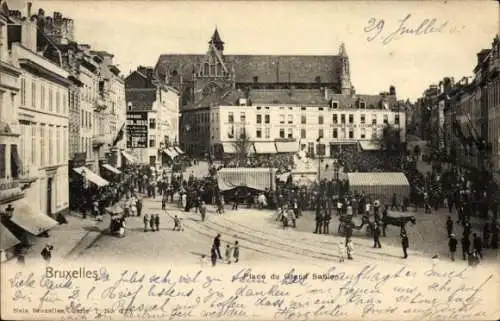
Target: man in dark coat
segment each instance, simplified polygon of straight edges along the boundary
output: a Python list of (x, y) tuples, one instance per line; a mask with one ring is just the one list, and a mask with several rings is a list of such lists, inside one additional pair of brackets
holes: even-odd
[(453, 222), (451, 216), (448, 216), (446, 223), (447, 235), (450, 236), (453, 232)]
[(457, 247), (457, 243), (458, 243), (455, 237), (455, 235), (451, 233), (449, 237), (449, 240), (448, 245), (450, 253), (450, 257), (452, 261), (455, 261), (455, 255)]
[(470, 242), (469, 235), (464, 233), (462, 238), (461, 241), (463, 257), (463, 260), (466, 260), (469, 253), (470, 247)]
[(401, 235), (401, 243), (403, 251), (404, 257), (402, 257), (406, 259), (408, 257), (407, 250), (409, 247), (409, 240), (406, 232), (403, 228), (401, 231), (400, 237)]
[(138, 198), (136, 202), (137, 214), (140, 217), (141, 216), (143, 204), (142, 203), (142, 199)]
[(214, 246), (217, 255), (219, 259), (222, 259), (222, 256), (220, 250), (221, 242), (220, 237), (221, 239), (221, 235), (220, 234), (216, 234), (218, 235), (214, 238), (213, 244), (213, 248)]
[(483, 253), (482, 255), (483, 249), (483, 243), (481, 237), (479, 237), (475, 232), (473, 235), (473, 247), (481, 259), (483, 259)]
[(321, 234), (321, 230), (323, 218), (322, 208), (321, 207), (320, 203), (319, 201), (316, 205), (316, 223), (315, 230), (313, 233), (317, 234)]
[(374, 223), (373, 237), (374, 241), (374, 248), (381, 248), (381, 244), (379, 239), (381, 234), (380, 226), (378, 223)]

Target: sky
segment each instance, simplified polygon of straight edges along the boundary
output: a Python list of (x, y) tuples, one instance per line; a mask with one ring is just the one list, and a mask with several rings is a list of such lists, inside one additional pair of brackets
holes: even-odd
[[(87, 43), (97, 50), (105, 50), (115, 55), (115, 62), (126, 76), (139, 65), (154, 66), (161, 53), (191, 53), (204, 54), (208, 48), (207, 44), (216, 26), (225, 44), (225, 54), (275, 54), (336, 55), (343, 41), (350, 59), (351, 80), (358, 94), (377, 94), (382, 91), (388, 91), (390, 85), (395, 85), (399, 99), (417, 99), (429, 85), (437, 83), (444, 77), (449, 76), (459, 80), (464, 76), (473, 76), (477, 52), (484, 48), (489, 48), (498, 30), (499, 9), (496, 1), (428, 1), (424, 2), (402, 1), (365, 2), (361, 1), (268, 1), (264, 2), (230, 1), (71, 1), (33, 0), (34, 11), (41, 7), (48, 14), (58, 11), (75, 21), (75, 40), (80, 43)], [(403, 29), (402, 34), (393, 38), (390, 34), (400, 34)], [(16, 3), (26, 0), (9, 0)]]

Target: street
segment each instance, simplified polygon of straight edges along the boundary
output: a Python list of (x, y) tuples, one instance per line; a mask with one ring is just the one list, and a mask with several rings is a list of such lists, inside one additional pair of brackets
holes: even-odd
[[(241, 264), (275, 261), (291, 262), (306, 261), (311, 264), (327, 261), (339, 262), (338, 243), (345, 238), (337, 234), (338, 220), (334, 217), (330, 226), (331, 235), (318, 235), (312, 233), (314, 226), (314, 214), (307, 212), (297, 220), (297, 228), (285, 230), (275, 220), (274, 211), (241, 208), (236, 211), (231, 211), (228, 206), (224, 215), (215, 214), (215, 209), (210, 205), (206, 222), (201, 222), (200, 215), (192, 211), (187, 213), (179, 209), (176, 204), (168, 204), (166, 211), (162, 211), (160, 197), (154, 200), (145, 198), (143, 213), (160, 214), (160, 232), (144, 231), (143, 217), (130, 217), (127, 222), (127, 229), (125, 238), (104, 234), (90, 247), (79, 253), (78, 259), (107, 260), (113, 261), (117, 260), (154, 263), (174, 264), (199, 262), (201, 254), (209, 257), (212, 240), (219, 232), (222, 236), (221, 252), (223, 256), (226, 244), (233, 245), (235, 240), (239, 240), (241, 251)], [(405, 260), (401, 259), (402, 253), (400, 246), (399, 229), (390, 225), (387, 229), (387, 237), (381, 237), (382, 249), (374, 249), (372, 239), (366, 236), (364, 231), (354, 231), (354, 262), (370, 262), (391, 261), (401, 264), (430, 258), (438, 253), (442, 261), (447, 259), (447, 237), (444, 222), (447, 214), (442, 210), (438, 213), (430, 215), (414, 213), (417, 217), (417, 225), (407, 227), (410, 243), (409, 258)], [(173, 215), (178, 215), (182, 220), (184, 231), (173, 231)], [(486, 250), (486, 260), (498, 260), (498, 250)], [(466, 264), (460, 260), (456, 264)], [(459, 239), (461, 233), (456, 233)]]

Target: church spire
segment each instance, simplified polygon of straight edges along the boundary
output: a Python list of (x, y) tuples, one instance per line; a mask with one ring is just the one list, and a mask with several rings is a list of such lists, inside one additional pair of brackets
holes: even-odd
[(339, 56), (343, 57), (347, 57), (347, 53), (346, 51), (345, 44), (342, 42), (339, 49)]
[(341, 94), (347, 95), (351, 95), (353, 91), (351, 82), (350, 77), (350, 72), (349, 59), (346, 51), (345, 44), (342, 42), (340, 46), (339, 52), (340, 62), (340, 86)]
[(209, 43), (209, 44), (213, 44), (216, 49), (222, 53), (224, 50), (224, 43), (221, 39), (220, 35), (219, 35), (217, 27), (216, 27), (214, 32)]

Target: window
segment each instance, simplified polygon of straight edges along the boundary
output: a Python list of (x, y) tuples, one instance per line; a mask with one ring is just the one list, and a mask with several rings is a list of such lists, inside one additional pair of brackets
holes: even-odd
[(384, 124), (388, 124), (388, 115), (386, 114), (384, 114), (383, 118), (383, 122)]
[(40, 166), (44, 166), (45, 164), (45, 132), (43, 124), (42, 126), (41, 124), (39, 128), (40, 146)]
[(293, 115), (288, 115), (288, 124), (293, 124)]
[(25, 106), (26, 104), (26, 81), (23, 77), (21, 80), (21, 106)]
[(365, 109), (366, 107), (366, 102), (362, 101), (359, 102), (359, 106), (361, 109)]
[(322, 115), (318, 116), (318, 124), (320, 124), (320, 125), (324, 123), (324, 119)]
[(338, 124), (338, 115), (337, 114), (333, 114), (333, 124)]
[(345, 114), (341, 114), (341, 124), (345, 124), (346, 119), (345, 118)]
[(318, 137), (319, 137), (323, 138), (324, 136), (324, 129), (319, 129), (318, 132)]
[(244, 139), (246, 136), (246, 130), (245, 128), (241, 128), (240, 131), (240, 135), (239, 135), (241, 139)]
[(306, 129), (302, 128), (301, 131), (301, 139), (305, 139), (306, 137)]
[(371, 140), (372, 139), (376, 139), (377, 137), (377, 130), (376, 128), (372, 128)]
[(262, 129), (258, 128), (256, 131), (256, 138), (262, 138)]
[(365, 128), (361, 128), (360, 139), (365, 139), (366, 137), (366, 132)]
[(258, 114), (257, 114), (256, 118), (256, 122), (257, 124), (261, 124), (262, 122), (262, 115)]
[(85, 111), (83, 110), (81, 110), (80, 115), (80, 123), (81, 127), (85, 127), (84, 121), (85, 117)]
[(281, 138), (285, 138), (285, 129), (283, 128), (281, 128), (279, 132), (279, 137)]
[(49, 93), (48, 91), (49, 99), (49, 111), (52, 112), (53, 110), (53, 92), (52, 88), (49, 88)]
[(360, 117), (360, 122), (361, 124), (365, 124), (366, 120), (365, 118), (365, 114), (361, 114)]
[(334, 108), (338, 108), (339, 107), (339, 103), (336, 101), (332, 101), (331, 103), (331, 107)]
[(305, 115), (301, 115), (301, 124), (306, 124), (306, 116)]
[(49, 163), (47, 164), (51, 165), (54, 164), (54, 152), (53, 154), (54, 148), (53, 144), (54, 136), (54, 128), (51, 126), (49, 126), (48, 129), (48, 134), (49, 156)]
[(289, 138), (293, 138), (293, 130), (292, 128), (288, 128), (287, 131), (287, 137)]
[(56, 96), (56, 112), (58, 113), (62, 112), (60, 110), (61, 96), (59, 91), (57, 91)]
[(31, 104), (33, 108), (36, 108), (36, 85), (35, 81), (32, 81), (31, 88)]
[(265, 137), (266, 139), (270, 138), (270, 128), (265, 128)]
[(42, 83), (41, 85), (41, 90), (40, 101), (40, 105), (41, 109), (45, 110), (46, 109), (45, 98), (45, 87)]
[(31, 133), (31, 155), (30, 164), (34, 165), (36, 161), (37, 157), (37, 152), (36, 148), (37, 144), (37, 131), (35, 126), (29, 126)]
[(337, 128), (333, 128), (332, 137), (336, 139), (338, 138), (338, 130)]
[(264, 118), (265, 124), (270, 124), (270, 115), (268, 114), (267, 115), (266, 114)]
[(228, 123), (234, 123), (234, 116), (233, 112), (229, 112), (228, 115)]
[(352, 129), (350, 129), (348, 133), (350, 135), (348, 136), (350, 139), (354, 138), (354, 133)]
[(6, 145), (4, 144), (0, 144), (0, 156), (1, 154), (0, 161), (0, 178), (5, 178), (6, 176)]
[(372, 125), (377, 125), (377, 114), (372, 114)]
[(354, 115), (353, 114), (349, 114), (349, 124), (353, 124), (354, 122)]
[(258, 77), (256, 76), (253, 77), (253, 82), (256, 83), (258, 82)]
[(394, 120), (394, 124), (399, 125), (400, 123), (400, 118), (399, 114), (396, 114)]
[(245, 123), (246, 119), (246, 117), (245, 112), (241, 112), (240, 115), (240, 121), (241, 123)]
[(56, 164), (60, 164), (61, 162), (61, 148), (60, 144), (61, 140), (60, 137), (61, 133), (61, 129), (62, 128), (58, 127), (56, 129), (56, 137), (55, 135), (56, 141), (56, 160), (55, 158)]
[(156, 147), (155, 136), (150, 136), (149, 139), (149, 147), (152, 148)]
[(149, 121), (149, 128), (152, 129), (156, 129), (156, 119), (154, 118), (150, 118)]
[(280, 124), (284, 124), (285, 122), (285, 115), (284, 114), (280, 114), (279, 118), (280, 120)]
[(340, 134), (339, 138), (344, 139), (346, 138), (346, 132), (345, 128), (341, 128), (340, 133)]

